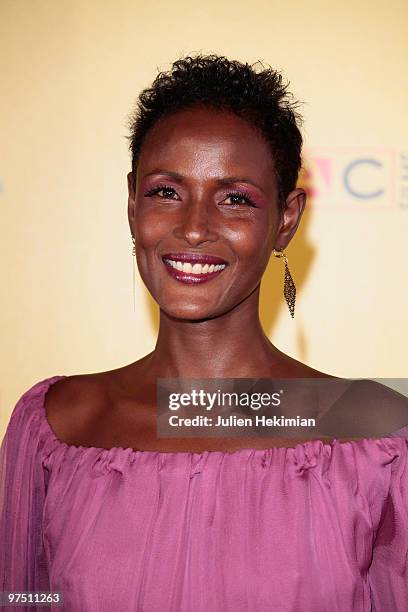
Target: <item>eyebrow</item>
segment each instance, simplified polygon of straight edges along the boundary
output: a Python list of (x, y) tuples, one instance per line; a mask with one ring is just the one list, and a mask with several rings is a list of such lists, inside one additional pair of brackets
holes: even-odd
[[(264, 190), (255, 182), (251, 179), (247, 177), (229, 176), (231, 177), (226, 177), (218, 178), (217, 182), (222, 185), (227, 185), (235, 183), (244, 183), (251, 184), (265, 194)], [(185, 177), (177, 172), (157, 169), (146, 174), (145, 177), (157, 174), (160, 174), (169, 176), (180, 182), (182, 182)]]

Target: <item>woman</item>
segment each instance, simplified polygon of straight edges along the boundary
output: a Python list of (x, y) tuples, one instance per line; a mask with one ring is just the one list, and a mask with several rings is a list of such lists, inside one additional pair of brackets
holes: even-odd
[[(351, 439), (276, 437), (160, 438), (156, 436), (156, 383), (158, 378), (213, 378), (316, 379), (344, 381), (313, 369), (278, 350), (264, 334), (258, 315), (260, 282), (271, 254), (283, 255), (301, 220), (306, 200), (304, 191), (296, 186), (301, 160), (300, 118), (279, 74), (268, 68), (257, 72), (254, 67), (214, 55), (187, 57), (174, 63), (171, 72), (159, 74), (151, 87), (142, 93), (131, 126), (132, 171), (128, 176), (128, 216), (140, 276), (160, 308), (160, 328), (155, 349), (140, 360), (112, 371), (78, 376), (54, 376), (37, 383), (22, 396), (14, 409), (2, 447), (3, 506), (0, 530), (3, 546), (0, 575), (2, 590), (62, 591), (65, 610), (166, 611), (191, 612), (260, 611), (299, 612), (406, 611), (408, 603), (407, 445), (402, 426), (408, 422), (405, 398), (375, 383), (357, 386), (352, 395), (367, 429), (375, 432), (375, 438)], [(289, 270), (285, 287), (292, 315), (295, 302)], [(344, 422), (354, 417), (342, 412)]]

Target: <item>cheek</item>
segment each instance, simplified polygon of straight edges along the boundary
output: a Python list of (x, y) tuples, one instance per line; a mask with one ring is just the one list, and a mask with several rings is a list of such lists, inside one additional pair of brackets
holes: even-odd
[(155, 280), (157, 276), (154, 272), (156, 264), (156, 249), (165, 235), (166, 228), (168, 228), (168, 223), (164, 224), (164, 217), (145, 209), (138, 212), (135, 217), (135, 224), (134, 224), (136, 248), (136, 260), (139, 273), (145, 284), (155, 298)]
[(245, 222), (235, 226), (232, 230), (232, 227), (227, 234), (228, 239), (238, 259), (244, 262), (249, 262), (257, 268), (265, 267), (267, 263), (271, 249), (271, 245), (273, 240), (273, 233), (269, 228), (267, 223), (262, 224)]
[(142, 249), (150, 248), (156, 246), (165, 235), (168, 230), (168, 219), (165, 220), (164, 216), (145, 209), (137, 213), (135, 219), (135, 235), (137, 248)]

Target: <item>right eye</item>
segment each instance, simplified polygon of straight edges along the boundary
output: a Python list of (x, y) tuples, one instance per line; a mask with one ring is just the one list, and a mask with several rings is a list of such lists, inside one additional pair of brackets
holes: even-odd
[[(159, 196), (161, 199), (176, 199), (172, 196), (177, 195), (177, 193), (174, 188), (164, 185), (159, 185), (154, 188), (148, 191), (145, 195), (145, 197), (151, 197), (155, 195), (159, 195)], [(160, 195), (159, 194), (162, 193), (162, 195)]]

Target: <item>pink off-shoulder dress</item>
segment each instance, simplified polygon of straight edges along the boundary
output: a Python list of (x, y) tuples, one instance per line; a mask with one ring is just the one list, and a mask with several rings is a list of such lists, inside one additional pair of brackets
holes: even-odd
[[(387, 437), (343, 442), (306, 441), (293, 448), (245, 449), (232, 452), (157, 452), (118, 447), (106, 449), (68, 445), (56, 438), (45, 416), (44, 397), (50, 385), (64, 376), (53, 376), (34, 385), (20, 398), (12, 414), (0, 451), (0, 591), (61, 591), (64, 604), (50, 609), (81, 612), (408, 612), (408, 448), (405, 429)], [(4, 610), (26, 609), (11, 607)]]

